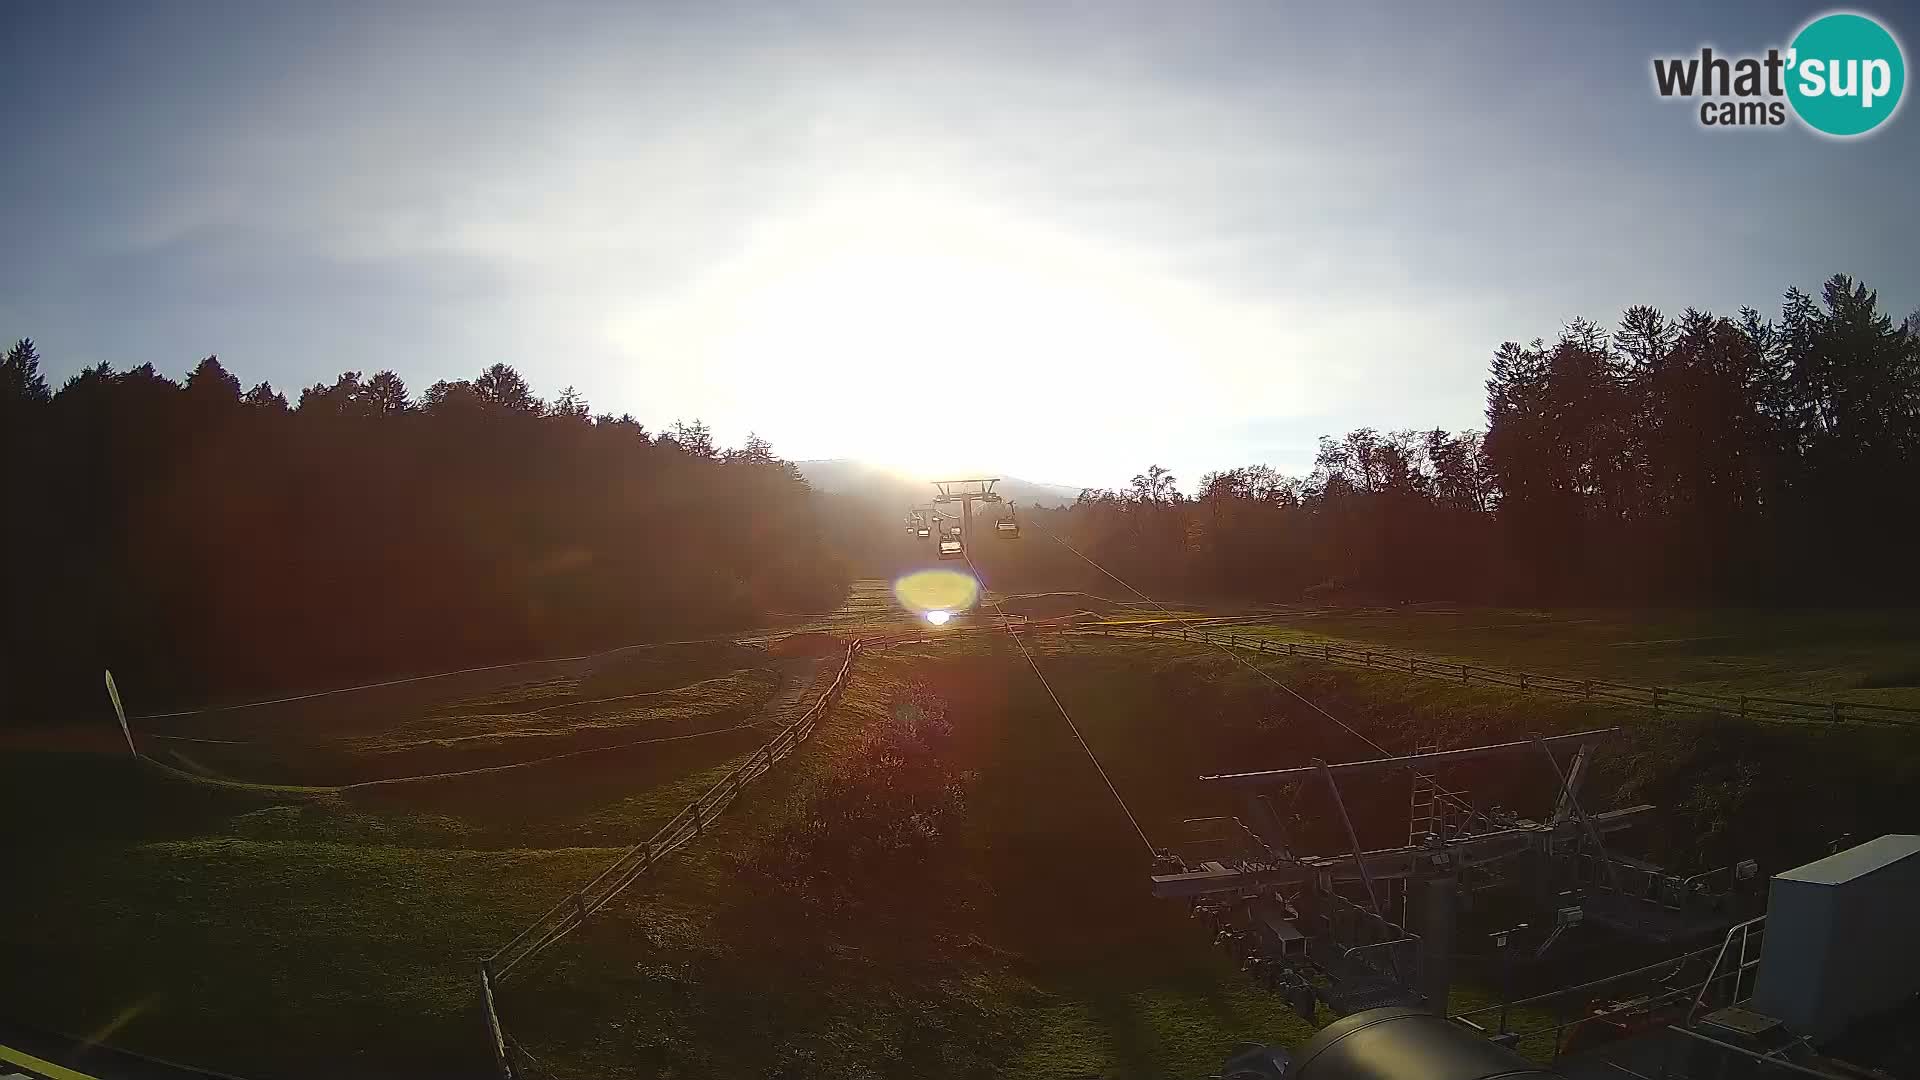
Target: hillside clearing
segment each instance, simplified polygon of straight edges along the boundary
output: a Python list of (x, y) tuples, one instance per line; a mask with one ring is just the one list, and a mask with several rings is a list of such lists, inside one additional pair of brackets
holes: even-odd
[(1796, 612), (1469, 609), (1416, 607), (1396, 610), (1304, 611), (1235, 631), (1285, 641), (1355, 643), (1414, 653), (1444, 661), (1473, 663), (1580, 678), (1604, 679), (1722, 694), (1769, 694), (1920, 707), (1920, 619), (1905, 611)]

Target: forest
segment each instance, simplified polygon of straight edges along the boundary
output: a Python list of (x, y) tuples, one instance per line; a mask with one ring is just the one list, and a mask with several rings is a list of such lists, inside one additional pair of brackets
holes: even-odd
[(822, 541), (805, 481), (760, 438), (723, 450), (697, 420), (651, 434), (629, 416), (594, 415), (578, 393), (543, 403), (514, 368), (498, 363), (471, 380), (437, 383), (415, 397), (395, 372), (349, 373), (301, 391), (294, 403), (265, 382), (248, 389), (211, 355), (178, 384), (145, 365), (125, 371), (91, 366), (50, 393), (33, 342), (20, 340), (0, 366), (0, 424), (6, 456), (0, 623), (0, 713), (14, 718), (102, 698), (101, 669), (110, 667), (137, 711), (579, 652), (639, 641), (736, 633), (766, 611), (833, 607), (846, 592), (846, 570)]
[[(1689, 309), (1675, 319), (1647, 306), (1628, 309), (1612, 332), (1585, 318), (1570, 321), (1556, 342), (1503, 343), (1491, 358), (1484, 431), (1356, 431), (1322, 440), (1310, 475), (1288, 476), (1259, 464), (1209, 472), (1185, 495), (1177, 478), (1156, 465), (1135, 476), (1127, 490), (1087, 490), (1069, 510), (1021, 512), (1130, 583), (1158, 596), (1387, 604), (1431, 601), (1552, 606), (1836, 606), (1913, 603), (1920, 593), (1920, 313), (1896, 324), (1865, 285), (1836, 275), (1816, 298), (1789, 290), (1777, 320), (1748, 307), (1732, 318)], [(980, 562), (1001, 586), (1120, 589), (1073, 554), (1045, 541), (1015, 549), (983, 541)]]
[[(572, 390), (546, 403), (506, 364), (412, 395), (395, 372), (349, 372), (288, 399), (265, 382), (248, 390), (212, 356), (177, 385), (152, 368), (89, 367), (51, 391), (31, 340), (19, 341), (0, 363), (0, 426), (6, 455), (0, 703), (11, 717), (94, 695), (106, 666), (145, 703), (188, 703), (736, 630), (765, 613), (831, 609), (853, 576), (902, 570), (927, 554), (903, 538), (897, 506), (817, 494), (761, 439), (723, 450), (697, 420), (651, 434), (629, 416), (598, 415)], [(1777, 317), (1628, 309), (1613, 330), (1575, 318), (1555, 342), (1504, 343), (1492, 355), (1484, 431), (1358, 431), (1322, 439), (1312, 472), (1302, 478), (1260, 464), (1209, 472), (1187, 493), (1166, 469), (1151, 466), (1125, 490), (1086, 490), (1069, 509), (1023, 509), (1031, 543), (977, 542), (975, 561), (994, 588), (1119, 588), (1049, 533), (1153, 596), (1376, 604), (1427, 602), (1616, 606), (1826, 606), (1920, 601), (1920, 316), (1896, 323), (1866, 285), (1836, 275), (1817, 298), (1790, 289)]]

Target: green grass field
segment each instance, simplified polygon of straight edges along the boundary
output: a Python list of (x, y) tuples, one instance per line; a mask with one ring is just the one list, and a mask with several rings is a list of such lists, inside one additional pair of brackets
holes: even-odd
[[(50, 738), (72, 749), (0, 752), (0, 817), (40, 824), (19, 836), (0, 898), (0, 966), (23, 977), (0, 980), (0, 1012), (13, 1019), (73, 1034), (101, 1033), (131, 1048), (247, 1075), (320, 1077), (365, 1068), (431, 1074), (487, 1068), (474, 1014), (475, 963), (531, 918), (659, 826), (771, 734), (774, 709), (811, 691), (814, 661), (725, 646), (626, 653), (566, 666), (540, 665), (261, 708), (142, 723), (141, 741), (166, 767), (132, 763), (107, 740)], [(165, 742), (156, 731), (229, 742)]]
[[(788, 922), (783, 903), (725, 887), (767, 856), (766, 838), (808, 812), (807, 783), (776, 814), (742, 819), (674, 871), (576, 944), (544, 982), (505, 995), (509, 1018), (556, 1074), (581, 1076), (636, 1060), (658, 1075), (1004, 1075), (1204, 1076), (1241, 1040), (1299, 1041), (1309, 1030), (1227, 964), (1179, 907), (1149, 897), (1147, 854), (1041, 688), (1006, 639), (988, 636), (904, 649), (862, 660), (853, 705), (869, 728), (886, 715), (875, 684), (922, 682), (951, 708), (954, 764), (969, 773), (964, 836), (942, 851), (937, 879), (963, 910), (913, 921), (926, 884), (905, 878), (846, 920)], [(1695, 869), (1751, 854), (1778, 868), (1823, 852), (1826, 839), (1859, 823), (1913, 821), (1900, 796), (1918, 758), (1884, 733), (1754, 732), (1709, 718), (1667, 717), (1631, 726), (1595, 774), (1594, 806), (1649, 799), (1673, 806), (1674, 830), (1628, 842), (1627, 849)], [(1204, 647), (1047, 638), (1033, 642), (1036, 659), (1156, 845), (1178, 839), (1183, 818), (1233, 810), (1195, 780), (1200, 773), (1371, 753), (1236, 662)], [(1602, 707), (1300, 662), (1272, 662), (1272, 672), (1389, 746), (1432, 737), (1447, 745), (1603, 726), (1621, 719)], [(1555, 960), (1590, 976), (1654, 958), (1595, 935), (1572, 935)], [(1481, 769), (1473, 793), (1489, 802), (1536, 811), (1552, 794), (1544, 771), (1506, 776)], [(1359, 826), (1377, 839), (1404, 822), (1404, 790), (1350, 791)], [(1466, 962), (1453, 1005), (1463, 1010), (1492, 1002), (1484, 964)], [(583, 987), (600, 981), (621, 986), (619, 1016), (601, 1024)], [(1821, 786), (1837, 774), (1852, 778), (1844, 798)], [(1528, 971), (1520, 986), (1539, 988), (1550, 973)], [(1313, 792), (1294, 808), (1313, 811)]]
[[(0, 966), (28, 975), (0, 982), (0, 1014), (243, 1075), (300, 1078), (359, 1073), (480, 1074), (488, 1065), (475, 1001), (477, 960), (663, 822), (769, 734), (763, 718), (807, 696), (832, 640), (811, 636), (772, 650), (719, 648), (403, 687), (358, 701), (320, 698), (286, 711), (173, 719), (168, 732), (234, 742), (190, 744), (170, 775), (108, 753), (16, 747), (0, 752), (0, 814), (25, 822), (0, 901)], [(843, 701), (806, 746), (748, 792), (707, 834), (501, 988), (508, 1031), (556, 1076), (1206, 1076), (1237, 1041), (1299, 1041), (1310, 1029), (1236, 971), (1180, 906), (1150, 898), (1147, 852), (1011, 641), (995, 633), (866, 654)], [(1771, 871), (1821, 853), (1836, 835), (1920, 830), (1909, 789), (1920, 780), (1920, 749), (1904, 730), (1779, 728), (1676, 713), (1653, 717), (1581, 702), (1280, 658), (1250, 660), (1384, 746), (1454, 745), (1624, 723), (1590, 782), (1595, 806), (1651, 801), (1669, 808), (1668, 824), (1626, 848), (1684, 869), (1755, 856)], [(1175, 844), (1183, 819), (1236, 811), (1195, 779), (1204, 773), (1367, 757), (1374, 752), (1221, 651), (1195, 644), (1036, 636), (1033, 656), (1156, 846)], [(1521, 636), (1537, 650), (1496, 656), (1509, 667), (1576, 665), (1639, 623)], [(1544, 775), (1481, 768), (1457, 778), (1478, 800), (1532, 810), (1552, 794)], [(1359, 829), (1376, 838), (1404, 828), (1405, 791), (1385, 782), (1348, 792)], [(930, 701), (952, 728), (918, 757), (884, 740)], [(1404, 649), (1447, 639), (1493, 650), (1509, 629), (1457, 627), (1417, 639), (1401, 614)], [(408, 770), (462, 775), (316, 791), (249, 783), (411, 775)], [(1307, 844), (1340, 847), (1306, 790), (1287, 809)], [(1859, 623), (1825, 632), (1812, 664), (1869, 652)], [(849, 626), (908, 625), (868, 594)], [(1364, 615), (1318, 618), (1348, 634), (1388, 620)], [(1466, 977), (1454, 1006), (1484, 1004), (1488, 988)], [(1785, 680), (1791, 656), (1763, 654)]]
[[(1078, 592), (1054, 592), (1002, 594), (988, 590), (970, 610), (956, 613), (955, 628), (999, 618), (1001, 614), (1038, 621), (1086, 613), (1113, 620), (1163, 620), (1170, 614), (1197, 618), (1206, 614), (1203, 609), (1170, 605), (1166, 610), (1153, 604)], [(791, 617), (781, 621), (781, 631), (821, 631), (853, 636), (927, 630), (927, 624), (915, 614), (903, 609), (894, 592), (894, 582), (881, 579), (862, 579), (854, 582), (848, 599), (837, 612), (825, 615)]]
[[(1039, 688), (1004, 638), (960, 644), (863, 658), (842, 711), (792, 772), (755, 798), (754, 809), (730, 819), (645, 890), (639, 890), (501, 995), (509, 1026), (556, 1075), (583, 1077), (626, 1068), (650, 1075), (789, 1075), (1201, 1076), (1238, 1040), (1304, 1038), (1307, 1027), (1238, 974), (1179, 906), (1153, 901), (1146, 891), (1147, 859)], [(920, 683), (947, 706), (953, 730), (945, 767), (963, 778), (965, 813), (926, 863), (890, 862), (850, 908), (796, 915), (789, 900), (731, 887), (775, 855), (766, 846), (820, 815), (821, 792), (869, 751), (862, 734), (885, 724), (908, 683)], [(1128, 763), (1153, 761), (1151, 703), (1137, 698), (1127, 717), (1104, 716), (1100, 730), (1129, 738)], [(1081, 657), (1064, 656), (1062, 692), (1104, 677)], [(619, 987), (614, 997), (592, 995), (594, 985)]]
[(1719, 693), (1751, 693), (1920, 707), (1920, 615), (1910, 611), (1861, 612), (1670, 611), (1466, 609), (1416, 607), (1389, 611), (1297, 612), (1242, 631), (1285, 640), (1367, 644), (1453, 661), (1486, 664), (1521, 670)]

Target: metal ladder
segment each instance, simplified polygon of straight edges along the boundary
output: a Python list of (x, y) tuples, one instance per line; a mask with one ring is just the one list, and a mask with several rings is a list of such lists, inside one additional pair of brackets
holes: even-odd
[[(1443, 814), (1440, 801), (1440, 789), (1433, 775), (1414, 770), (1410, 794), (1408, 844), (1415, 844), (1423, 834), (1438, 833)], [(1419, 755), (1438, 752), (1438, 745), (1423, 745), (1416, 748), (1415, 753)]]

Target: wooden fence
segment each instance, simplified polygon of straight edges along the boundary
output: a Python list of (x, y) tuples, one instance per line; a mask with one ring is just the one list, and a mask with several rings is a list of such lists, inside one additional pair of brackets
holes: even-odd
[(1752, 695), (1730, 696), (1510, 670), (1329, 642), (1283, 642), (1170, 621), (1122, 626), (1084, 623), (1070, 617), (1033, 623), (996, 624), (931, 631), (907, 631), (853, 640), (830, 684), (803, 713), (646, 840), (629, 849), (597, 876), (548, 910), (480, 964), (480, 995), (492, 1055), (502, 1080), (514, 1080), (520, 1073), (495, 1005), (495, 989), (515, 967), (556, 943), (668, 856), (704, 833), (741, 791), (801, 745), (844, 690), (861, 651), (973, 633), (1068, 633), (1137, 640), (1186, 640), (1272, 655), (1339, 663), (1465, 683), (1477, 683), (1651, 709), (1707, 711), (1771, 722), (1850, 722), (1900, 725), (1920, 721), (1920, 710), (1852, 702), (1817, 702)]
[(809, 738), (818, 721), (845, 690), (854, 660), (866, 642), (857, 640), (849, 644), (844, 659), (826, 690), (797, 718), (676, 815), (647, 840), (627, 850), (596, 877), (560, 901), (482, 962), (480, 975), (482, 1006), (495, 1063), (502, 1080), (512, 1080), (518, 1074), (494, 1001), (495, 989), (515, 967), (556, 943), (672, 853), (703, 834), (744, 788), (762, 776)]
[(1149, 626), (1139, 630), (1102, 626), (1082, 628), (1079, 632), (1104, 636), (1190, 640), (1266, 654), (1318, 660), (1466, 683), (1476, 683), (1651, 709), (1655, 711), (1705, 711), (1761, 721), (1859, 723), (1900, 726), (1920, 722), (1920, 709), (1834, 700), (1822, 702), (1758, 695), (1728, 695), (1521, 671), (1438, 659), (1349, 644), (1281, 641), (1220, 632), (1206, 628), (1161, 628)]

